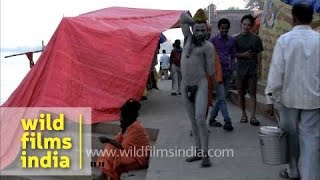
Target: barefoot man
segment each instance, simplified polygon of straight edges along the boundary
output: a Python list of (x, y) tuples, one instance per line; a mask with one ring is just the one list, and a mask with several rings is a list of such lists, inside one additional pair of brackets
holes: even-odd
[[(183, 93), (188, 114), (191, 121), (193, 136), (195, 139), (195, 144), (197, 149), (197, 153), (194, 156), (186, 158), (187, 162), (191, 162), (199, 160), (202, 160), (201, 167), (207, 167), (211, 166), (208, 154), (208, 129), (206, 123), (206, 113), (208, 97), (208, 87), (207, 74), (211, 76), (214, 80), (214, 61), (213, 46), (206, 38), (208, 32), (205, 13), (202, 9), (198, 9), (193, 19), (188, 13), (183, 13), (180, 18), (181, 26), (184, 37), (184, 49), (182, 53), (181, 62), (182, 81)], [(192, 34), (189, 27), (192, 27)]]

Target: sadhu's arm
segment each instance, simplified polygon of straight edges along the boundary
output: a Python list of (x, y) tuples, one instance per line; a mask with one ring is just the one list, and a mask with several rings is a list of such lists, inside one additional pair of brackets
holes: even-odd
[(122, 145), (117, 140), (109, 138), (110, 137), (99, 137), (100, 142), (103, 143), (108, 143), (116, 147), (116, 148), (123, 149), (124, 149)]

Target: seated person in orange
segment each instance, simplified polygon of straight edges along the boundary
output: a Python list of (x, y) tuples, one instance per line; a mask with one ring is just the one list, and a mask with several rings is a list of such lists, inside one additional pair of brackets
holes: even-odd
[[(97, 164), (103, 164), (101, 168), (102, 174), (96, 179), (120, 180), (121, 173), (130, 171), (131, 170), (146, 168), (148, 167), (149, 159), (149, 139), (145, 129), (143, 128), (141, 124), (137, 119), (139, 110), (141, 106), (139, 102), (131, 99), (130, 98), (121, 108), (120, 124), (122, 131), (113, 139), (106, 137), (99, 137), (100, 142), (107, 143), (104, 149), (104, 157), (103, 155), (98, 158)], [(107, 153), (113, 154), (116, 156), (107, 156)], [(135, 153), (134, 151), (140, 151), (139, 153)]]

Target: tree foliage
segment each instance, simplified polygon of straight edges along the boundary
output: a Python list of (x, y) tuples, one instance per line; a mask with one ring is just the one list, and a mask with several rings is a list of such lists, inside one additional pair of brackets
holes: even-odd
[(231, 6), (233, 7), (229, 7), (228, 10), (239, 10), (241, 8), (237, 7)]
[(248, 9), (253, 10), (259, 9), (261, 10), (263, 9), (264, 1), (265, 0), (244, 0), (247, 4), (246, 3), (246, 8), (250, 8)]

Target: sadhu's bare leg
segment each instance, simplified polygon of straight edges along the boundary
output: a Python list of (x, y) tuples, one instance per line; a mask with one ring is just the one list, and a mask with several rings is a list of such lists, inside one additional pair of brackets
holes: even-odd
[[(192, 134), (194, 138), (196, 148), (199, 149), (201, 148), (200, 138), (195, 117), (195, 103), (190, 101), (187, 97), (187, 87), (185, 86), (183, 86), (183, 95), (185, 103), (186, 109), (187, 112), (191, 123), (192, 133)], [(187, 161), (190, 162), (197, 160), (199, 160), (202, 158), (187, 158)]]
[(195, 104), (195, 117), (200, 136), (201, 146), (201, 148), (203, 152), (202, 167), (206, 167), (211, 165), (208, 154), (208, 145), (209, 137), (208, 128), (206, 122), (206, 115), (208, 100), (208, 85), (207, 78), (203, 78), (199, 83), (198, 86), (198, 90), (196, 95)]
[(185, 94), (184, 97), (186, 102), (186, 106), (189, 117), (191, 121), (192, 129), (196, 145), (196, 147), (198, 150), (197, 155), (193, 157), (187, 158), (187, 161), (190, 162), (202, 159), (202, 167), (206, 167), (211, 165), (208, 155), (208, 139), (209, 135), (208, 130), (206, 123), (207, 102), (208, 100), (208, 87), (207, 80), (208, 79), (204, 78), (199, 82), (198, 86), (198, 89), (195, 96), (195, 102), (190, 102), (190, 101)]
[[(214, 75), (214, 55), (212, 50), (213, 48), (212, 43), (206, 40), (207, 28), (205, 14), (203, 10), (199, 9), (195, 16), (198, 14), (196, 21), (187, 13), (182, 13), (180, 17), (181, 27), (184, 37), (184, 50), (182, 51), (181, 62), (182, 81), (184, 85), (184, 94), (188, 90), (187, 96), (185, 95), (187, 111), (188, 111), (192, 126), (197, 148), (201, 148), (201, 152), (200, 156), (202, 160), (202, 167), (211, 166), (208, 155), (208, 129), (206, 123), (206, 115), (208, 92), (207, 75), (212, 76)], [(196, 156), (187, 159), (187, 161), (198, 160), (200, 159)], [(190, 31), (190, 27), (192, 27), (192, 32)], [(191, 97), (190, 94), (194, 94)]]

